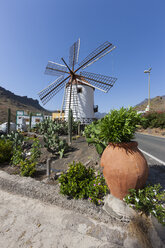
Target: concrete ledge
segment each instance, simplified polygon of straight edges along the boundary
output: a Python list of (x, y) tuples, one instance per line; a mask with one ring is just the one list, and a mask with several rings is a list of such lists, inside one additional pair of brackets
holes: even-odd
[[(78, 229), (81, 233), (85, 232), (85, 234), (99, 239), (100, 240), (109, 242), (113, 240), (115, 246), (104, 246), (107, 247), (117, 247), (132, 248), (153, 247), (161, 248), (165, 247), (164, 240), (162, 236), (165, 232), (164, 227), (158, 224), (156, 220), (147, 219), (139, 214), (134, 215), (134, 211), (127, 206), (122, 201), (114, 199), (112, 196), (106, 196), (109, 201), (105, 202), (104, 211), (101, 207), (97, 207), (85, 200), (76, 200), (72, 199), (70, 200), (59, 194), (59, 185), (52, 185), (37, 181), (32, 178), (27, 178), (16, 175), (10, 175), (3, 171), (0, 171), (0, 189), (16, 194), (39, 200), (46, 203), (60, 207), (65, 211), (65, 209), (73, 211), (72, 215), (65, 215), (64, 221), (66, 227), (74, 231)], [(90, 223), (91, 219), (93, 224), (88, 225), (87, 222)]]
[(6, 191), (35, 199), (39, 199), (43, 202), (47, 203), (61, 207), (65, 209), (72, 210), (74, 209), (75, 212), (84, 214), (106, 223), (114, 223), (120, 226), (120, 225), (124, 226), (124, 223), (122, 223), (109, 215), (101, 208), (103, 207), (97, 207), (93, 204), (86, 200), (81, 200), (69, 199), (59, 193), (59, 185), (53, 185), (38, 181), (32, 178), (28, 177), (21, 177), (17, 175), (10, 175), (3, 171), (0, 171), (0, 188)]

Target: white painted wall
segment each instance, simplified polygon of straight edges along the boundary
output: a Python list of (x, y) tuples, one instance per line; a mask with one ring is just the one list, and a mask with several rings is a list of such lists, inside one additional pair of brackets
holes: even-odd
[[(73, 116), (75, 121), (79, 120), (81, 121), (84, 119), (93, 119), (94, 117), (94, 108), (93, 110), (94, 104), (94, 89), (91, 87), (81, 84), (73, 84), (72, 87), (71, 106), (71, 108), (73, 112)], [(65, 103), (66, 103), (65, 108), (65, 118), (67, 121), (68, 117), (69, 106), (70, 90), (70, 85), (66, 88)], [(77, 89), (79, 88), (82, 88), (82, 92), (81, 93), (77, 93)]]

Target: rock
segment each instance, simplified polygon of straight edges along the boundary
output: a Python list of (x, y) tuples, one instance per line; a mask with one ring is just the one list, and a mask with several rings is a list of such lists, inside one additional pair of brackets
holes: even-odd
[(151, 222), (153, 226), (153, 227), (150, 232), (150, 235), (153, 242), (155, 242), (155, 246), (158, 242), (165, 244), (165, 226), (164, 226), (160, 223), (158, 221), (152, 214), (150, 217)]
[[(6, 122), (0, 125), (0, 129), (3, 133), (7, 133), (7, 127), (8, 123)], [(11, 131), (15, 132), (16, 130), (16, 124), (11, 122), (10, 123), (10, 131), (13, 132)]]
[(51, 181), (50, 178), (46, 178), (42, 180), (42, 182), (47, 184), (48, 183)]
[(123, 201), (117, 198), (110, 194), (106, 196), (104, 200), (104, 204), (103, 208), (107, 213), (113, 217), (117, 218), (118, 219), (130, 220), (133, 219), (136, 214), (136, 211), (131, 208)]
[(63, 172), (57, 172), (56, 174), (55, 172), (54, 180), (57, 180), (59, 177), (59, 175), (60, 177)]

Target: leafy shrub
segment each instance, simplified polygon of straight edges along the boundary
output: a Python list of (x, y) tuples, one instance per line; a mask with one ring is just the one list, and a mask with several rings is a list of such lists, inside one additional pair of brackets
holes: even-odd
[(122, 108), (119, 110), (111, 110), (110, 113), (100, 120), (96, 122), (94, 122), (88, 126), (86, 127), (84, 132), (88, 143), (92, 143), (95, 145), (96, 149), (99, 154), (102, 154), (105, 148), (110, 142), (114, 143), (125, 142), (129, 142), (134, 136), (134, 134), (137, 128), (137, 124), (139, 124), (141, 120), (141, 116), (135, 111), (131, 108), (127, 109), (128, 108)]
[(41, 148), (40, 150), (41, 146), (41, 145), (38, 139), (36, 138), (35, 138), (31, 148), (30, 150), (31, 154), (31, 161), (35, 161), (40, 157), (41, 153)]
[[(78, 121), (74, 121), (73, 119), (72, 124), (72, 134), (73, 134), (77, 135), (78, 131), (78, 126), (80, 122)], [(68, 129), (68, 122), (67, 124), (67, 131)]]
[(19, 132), (10, 132), (12, 133), (7, 135), (3, 135), (2, 134), (1, 139), (8, 140), (12, 141), (14, 149), (15, 148), (17, 148), (17, 146), (21, 146), (24, 140), (24, 136)]
[(20, 171), (22, 176), (27, 176), (25, 177), (32, 176), (33, 176), (36, 170), (36, 162), (33, 161), (29, 159), (24, 159), (26, 160), (21, 160), (20, 163)]
[(41, 154), (41, 149), (40, 151), (41, 146), (38, 139), (36, 138), (34, 141), (30, 150), (31, 156), (30, 154), (30, 158), (25, 158), (25, 155), (21, 146), (19, 146), (13, 150), (13, 155), (11, 159), (12, 164), (15, 165), (19, 165), (20, 167), (20, 171), (22, 176), (33, 176), (36, 170), (35, 167), (37, 163), (37, 159), (39, 158)]
[(59, 178), (60, 186), (60, 192), (65, 195), (67, 195), (73, 198), (80, 199), (85, 198), (83, 199), (88, 199), (92, 202), (96, 204), (101, 204), (103, 196), (108, 192), (108, 187), (106, 186), (104, 178), (99, 173), (96, 177), (94, 169), (90, 168), (86, 168), (81, 162), (77, 163), (73, 162), (74, 163), (70, 164), (67, 173), (63, 173)]
[(86, 139), (86, 140), (88, 143), (89, 144), (94, 144), (97, 152), (98, 152), (99, 155), (101, 155), (108, 144), (105, 140), (101, 139), (101, 121), (103, 120), (97, 120), (99, 121), (95, 121), (91, 123), (92, 124), (86, 126), (84, 132)]
[(0, 139), (0, 163), (7, 162), (9, 162), (12, 156), (12, 142), (8, 140)]
[(130, 142), (133, 137), (135, 132), (137, 128), (137, 124), (139, 124), (141, 119), (141, 116), (135, 111), (134, 111), (132, 107), (128, 109), (123, 107), (119, 110), (111, 110), (109, 114), (104, 117), (101, 122), (101, 138), (107, 142), (112, 142), (116, 143), (121, 142)]
[(20, 171), (22, 176), (27, 176), (25, 177), (32, 176), (33, 176), (36, 171), (37, 158), (38, 159), (40, 157), (41, 153), (41, 149), (40, 151), (41, 146), (38, 139), (36, 139), (38, 138), (34, 139), (34, 141), (32, 145), (32, 149), (31, 147), (30, 152), (31, 153), (30, 158), (25, 158), (25, 159), (20, 161)]
[(158, 128), (158, 127), (162, 129), (165, 128), (165, 112), (150, 112), (148, 113), (143, 115), (144, 118), (143, 119), (142, 124), (141, 122), (142, 127), (146, 129), (146, 128), (150, 127), (151, 128)]
[(164, 203), (165, 205), (165, 191), (161, 191), (162, 186), (161, 188), (160, 184), (156, 184), (158, 185), (150, 186), (150, 185), (145, 187), (144, 189), (136, 191), (135, 189), (130, 189), (129, 192), (130, 192), (124, 199), (124, 201), (128, 204), (129, 204), (136, 209), (145, 212), (147, 215), (150, 214), (150, 213), (156, 217), (161, 224), (165, 225), (165, 209), (163, 206)]
[(16, 165), (15, 166), (19, 164), (23, 159), (23, 152), (21, 146), (16, 147), (18, 148), (13, 148), (13, 154), (11, 158), (11, 161), (12, 165)]

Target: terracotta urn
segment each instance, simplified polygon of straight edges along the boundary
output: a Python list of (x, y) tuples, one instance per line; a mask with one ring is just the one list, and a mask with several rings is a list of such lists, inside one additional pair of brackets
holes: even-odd
[(103, 168), (103, 173), (107, 184), (109, 188), (112, 195), (122, 200), (129, 192), (129, 189), (133, 188), (134, 189), (142, 189), (148, 177), (148, 167), (147, 162), (145, 158), (138, 148), (138, 143), (134, 141), (133, 142), (123, 143), (116, 143), (118, 144), (111, 143), (107, 146), (102, 155), (101, 160), (101, 165)]

